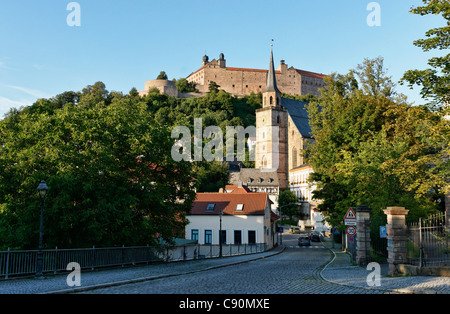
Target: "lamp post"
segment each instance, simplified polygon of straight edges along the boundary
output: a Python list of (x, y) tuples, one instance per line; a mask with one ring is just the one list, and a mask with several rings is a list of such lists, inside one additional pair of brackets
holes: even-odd
[(38, 192), (40, 197), (41, 203), (40, 225), (39, 240), (39, 245), (37, 257), (37, 264), (36, 275), (34, 275), (38, 278), (42, 278), (43, 258), (43, 221), (44, 201), (45, 197), (48, 190), (49, 189), (45, 181), (46, 180), (42, 180), (37, 189)]
[[(292, 203), (284, 205), (279, 207), (280, 219), (280, 228), (281, 226), (282, 214), (281, 210), (284, 206), (285, 207), (293, 205), (302, 205), (302, 203), (298, 203), (298, 202), (296, 203)], [(282, 245), (282, 232), (280, 232), (280, 245)]]
[(220, 216), (220, 221), (219, 238), (219, 258), (222, 258), (222, 222), (223, 210), (220, 210), (219, 214)]

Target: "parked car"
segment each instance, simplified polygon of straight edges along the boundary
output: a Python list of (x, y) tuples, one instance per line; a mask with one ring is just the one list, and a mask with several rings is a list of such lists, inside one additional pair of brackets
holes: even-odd
[(300, 227), (294, 226), (290, 226), (292, 227), (288, 230), (292, 233), (297, 234), (301, 233)]
[(307, 235), (303, 235), (298, 238), (298, 246), (310, 246), (311, 244), (309, 237)]
[(320, 240), (320, 234), (316, 232), (312, 232), (314, 233), (311, 233), (310, 238), (311, 241), (316, 242), (320, 242), (321, 238)]

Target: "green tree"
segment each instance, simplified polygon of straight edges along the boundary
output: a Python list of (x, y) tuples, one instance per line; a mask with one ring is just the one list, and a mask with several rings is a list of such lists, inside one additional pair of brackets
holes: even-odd
[[(450, 54), (442, 54), (444, 55), (431, 58), (428, 63), (431, 68), (424, 70), (410, 70), (405, 73), (400, 83), (402, 84), (407, 83), (411, 89), (415, 85), (421, 86), (421, 95), (426, 99), (432, 100), (428, 105), (434, 109), (441, 109), (443, 105), (450, 103)], [(426, 32), (426, 39), (415, 40), (414, 45), (421, 48), (426, 52), (437, 49), (443, 51), (450, 49), (450, 2), (447, 0), (423, 0), (424, 5), (411, 9), (410, 13), (417, 14), (423, 16), (431, 14), (440, 15), (444, 18), (445, 26), (433, 28)]]
[[(299, 212), (298, 211), (298, 205), (294, 204), (298, 202), (296, 195), (290, 190), (285, 190), (281, 192), (280, 192), (278, 200), (278, 209), (280, 210), (281, 207), (281, 212), (283, 216), (288, 216), (292, 221), (294, 216), (298, 216)], [(292, 204), (294, 205), (289, 205)], [(290, 206), (285, 206), (288, 205)]]
[(212, 162), (204, 162), (196, 162), (195, 167), (194, 165), (195, 177), (197, 181), (198, 192), (218, 192), (220, 188), (224, 188), (228, 184), (229, 180), (229, 174), (227, 164), (216, 161)]
[(365, 60), (363, 64), (345, 75), (334, 74), (328, 77), (320, 100), (309, 104), (310, 122), (315, 140), (314, 144), (308, 147), (309, 160), (315, 172), (310, 178), (317, 183), (318, 189), (314, 194), (314, 198), (322, 200), (319, 209), (325, 212), (333, 225), (340, 221), (349, 207), (363, 204), (372, 207), (374, 215), (380, 214), (386, 206), (404, 206), (411, 210), (410, 218), (437, 207), (429, 193), (430, 189), (442, 190), (444, 185), (443, 175), (447, 166), (442, 162), (442, 145), (448, 138), (440, 119), (423, 107), (414, 107), (405, 103), (404, 98), (396, 94), (391, 80), (386, 76), (382, 66), (382, 58), (372, 60)]
[(196, 85), (196, 83), (192, 82), (190, 82), (184, 78), (182, 78), (178, 80), (177, 79), (176, 84), (177, 90), (181, 93), (193, 92), (197, 92)]
[[(87, 88), (81, 93), (80, 102), (83, 106), (66, 103), (59, 109), (54, 106), (52, 100), (39, 100), (32, 107), (12, 113), (0, 122), (0, 231), (0, 247), (9, 247), (29, 249), (37, 247), (39, 227), (39, 201), (35, 190), (40, 180), (45, 179), (50, 188), (46, 202), (44, 218), (44, 247), (75, 247), (137, 245), (151, 244), (157, 236), (169, 241), (183, 231), (186, 222), (185, 214), (189, 212), (194, 197), (192, 164), (185, 162), (174, 162), (171, 157), (172, 140), (168, 128), (157, 123), (147, 105), (140, 97), (105, 94), (104, 88), (98, 84)], [(110, 104), (106, 105), (104, 99), (110, 99)]]
[(220, 87), (216, 82), (212, 81), (209, 84), (208, 88), (210, 93), (213, 92), (217, 92), (219, 91), (219, 87)]
[(159, 80), (167, 80), (168, 78), (168, 77), (165, 71), (161, 71), (159, 75), (158, 75), (156, 79)]

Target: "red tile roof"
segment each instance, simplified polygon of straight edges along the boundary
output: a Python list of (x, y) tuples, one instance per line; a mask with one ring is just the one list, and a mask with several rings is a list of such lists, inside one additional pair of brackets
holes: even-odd
[[(197, 193), (197, 197), (193, 204), (191, 215), (218, 215), (222, 209), (224, 215), (264, 215), (266, 206), (269, 206), (268, 193), (249, 193), (241, 191), (236, 191), (241, 189), (233, 190), (234, 193)], [(214, 211), (206, 211), (208, 204), (215, 204)], [(236, 211), (236, 206), (239, 204), (243, 204), (243, 211)]]
[(313, 72), (306, 71), (297, 69), (295, 69), (300, 75), (310, 77), (322, 79), (324, 79), (327, 75), (317, 73)]
[[(324, 79), (327, 75), (317, 73), (298, 69), (295, 69), (300, 75), (310, 77), (322, 79)], [(238, 71), (257, 72), (268, 72), (268, 70), (261, 69), (243, 68), (227, 67), (224, 69), (231, 71)], [(203, 69), (207, 67), (207, 65), (205, 65), (200, 68), (188, 76), (189, 77)], [(282, 72), (278, 71), (275, 71), (276, 74), (280, 74)]]

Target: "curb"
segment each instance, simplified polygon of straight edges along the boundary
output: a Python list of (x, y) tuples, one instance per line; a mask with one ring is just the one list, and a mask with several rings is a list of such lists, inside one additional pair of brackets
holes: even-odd
[(330, 283), (342, 286), (350, 287), (355, 288), (362, 288), (371, 291), (375, 290), (387, 293), (411, 294), (442, 294), (442, 293), (435, 290), (429, 289), (412, 289), (406, 288), (394, 289), (372, 288), (356, 286), (354, 286), (346, 284), (337, 283), (329, 280), (324, 277), (322, 273), (329, 265), (333, 263), (336, 258), (336, 253), (322, 243), (323, 247), (329, 250), (334, 256), (325, 266), (323, 266), (319, 273), (320, 278)]
[(170, 274), (155, 276), (139, 278), (133, 279), (101, 284), (96, 285), (92, 285), (85, 287), (78, 287), (69, 289), (59, 290), (41, 293), (42, 294), (67, 294), (81, 292), (106, 288), (111, 287), (124, 285), (137, 283), (154, 280), (185, 275), (216, 269), (222, 268), (254, 261), (275, 256), (284, 252), (285, 248), (284, 245), (280, 250), (273, 253), (265, 256), (252, 258), (250, 259), (231, 263), (208, 267), (203, 269), (191, 271), (187, 271), (174, 274)]

